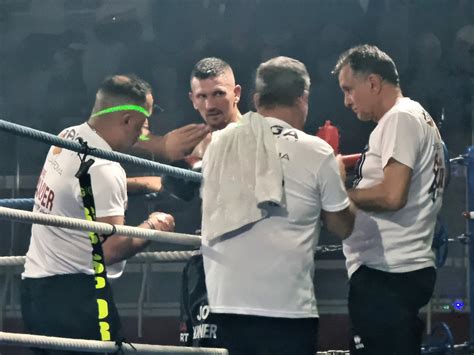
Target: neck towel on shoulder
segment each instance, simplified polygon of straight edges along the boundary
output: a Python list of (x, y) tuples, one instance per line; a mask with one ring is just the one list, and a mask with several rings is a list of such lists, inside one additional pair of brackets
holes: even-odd
[(249, 112), (243, 116), (238, 123), (232, 123), (219, 132), (215, 132), (203, 158), (203, 180), (201, 190), (203, 205), (202, 237), (211, 240), (267, 217), (268, 213), (266, 208), (269, 204), (284, 205), (283, 173), (274, 138), (269, 124), (263, 115), (253, 112)]

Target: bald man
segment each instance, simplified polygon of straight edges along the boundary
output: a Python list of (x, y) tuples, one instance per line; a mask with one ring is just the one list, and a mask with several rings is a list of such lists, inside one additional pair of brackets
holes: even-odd
[[(97, 234), (43, 225), (33, 225), (31, 237), (21, 284), (21, 299), (23, 320), (27, 331), (33, 334), (87, 339), (120, 340), (120, 323), (106, 275), (101, 273), (105, 265), (114, 264), (131, 256), (148, 245), (148, 241), (119, 235), (109, 236), (102, 244)], [(119, 163), (96, 158), (89, 169), (91, 189), (76, 177), (82, 161), (75, 152), (55, 147), (51, 147), (42, 170), (35, 195), (34, 212), (84, 219), (85, 215), (96, 215), (95, 221), (123, 225), (127, 200), (126, 175)], [(60, 137), (74, 141), (85, 140), (89, 146), (109, 151), (125, 151), (135, 143), (141, 132), (142, 126), (152, 112), (153, 98), (149, 84), (137, 77), (118, 75), (106, 79), (98, 91), (94, 107), (88, 121), (80, 125), (67, 128), (60, 133)], [(139, 227), (167, 231), (172, 231), (175, 225), (172, 215), (156, 212), (151, 214)], [(63, 354), (59, 351), (35, 350), (36, 354)], [(94, 202), (90, 203), (82, 196), (91, 190)]]

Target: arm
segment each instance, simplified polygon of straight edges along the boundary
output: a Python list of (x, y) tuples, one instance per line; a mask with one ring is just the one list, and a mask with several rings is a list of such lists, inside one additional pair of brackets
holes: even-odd
[(348, 198), (345, 188), (343, 183), (346, 177), (344, 164), (340, 155), (336, 157), (331, 153), (321, 167), (318, 175), (322, 201), (321, 217), (327, 229), (341, 239), (345, 239), (352, 233), (355, 219), (355, 208)]
[(144, 156), (151, 159), (151, 158), (155, 157), (159, 160), (164, 161), (168, 161), (168, 157), (166, 152), (165, 143), (165, 136), (159, 136), (149, 133), (145, 136), (149, 139), (145, 141), (139, 140), (133, 145), (131, 149), (132, 153), (137, 155)]
[(369, 188), (353, 189), (348, 190), (348, 194), (350, 198), (358, 208), (367, 211), (397, 211), (404, 207), (407, 201), (412, 173), (412, 169), (391, 157), (383, 171), (384, 176), (382, 182)]
[(350, 236), (353, 230), (355, 217), (355, 209), (352, 204), (344, 209), (340, 211), (335, 212), (321, 211), (321, 217), (326, 226), (329, 231), (339, 237), (339, 238), (344, 239)]
[(203, 124), (190, 124), (174, 130), (168, 133), (164, 136), (157, 136), (152, 134), (148, 134), (148, 140), (144, 141), (139, 141), (134, 145), (134, 149), (150, 153), (165, 161), (170, 162), (180, 160), (192, 152), (196, 145), (204, 139), (209, 132), (209, 130), (207, 126)]
[(162, 188), (162, 181), (161, 177), (157, 176), (146, 176), (142, 177), (135, 177), (127, 178), (127, 192), (130, 194), (148, 193), (155, 192), (160, 192)]
[[(106, 265), (110, 265), (131, 257), (142, 250), (151, 243), (149, 240), (118, 235), (112, 235), (102, 244)], [(142, 228), (166, 231), (174, 231), (174, 220), (172, 216), (161, 212), (155, 212), (149, 215), (147, 220), (142, 223), (138, 227)], [(108, 217), (97, 218), (97, 221), (112, 224), (124, 225), (124, 216), (110, 216)]]

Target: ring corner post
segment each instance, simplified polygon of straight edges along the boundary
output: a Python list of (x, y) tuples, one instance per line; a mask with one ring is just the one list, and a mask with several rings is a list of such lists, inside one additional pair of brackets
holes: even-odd
[[(469, 339), (471, 346), (474, 344), (474, 244), (472, 237), (474, 230), (474, 219), (468, 219), (469, 241), (469, 299), (470, 307), (469, 320), (470, 328)], [(474, 145), (467, 148), (467, 185), (468, 189), (467, 196), (467, 203), (468, 211), (474, 211)]]

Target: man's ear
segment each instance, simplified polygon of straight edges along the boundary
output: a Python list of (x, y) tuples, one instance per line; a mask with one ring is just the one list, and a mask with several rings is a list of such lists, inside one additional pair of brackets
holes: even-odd
[(297, 98), (296, 103), (299, 105), (303, 105), (308, 106), (309, 96), (309, 94), (306, 90), (301, 96)]
[(131, 114), (129, 113), (124, 113), (122, 116), (122, 123), (123, 121), (124, 125), (128, 125), (130, 122), (132, 118)]
[(240, 100), (241, 94), (241, 90), (242, 90), (240, 85), (236, 85), (234, 88), (234, 98), (235, 96), (234, 102), (237, 104)]
[(195, 110), (197, 110), (197, 107), (194, 102), (193, 97), (193, 93), (190, 91), (188, 94), (188, 96), (192, 103)]
[(256, 93), (253, 96), (253, 102), (256, 109), (258, 109), (260, 97), (260, 95)]
[(307, 90), (305, 90), (302, 96), (302, 98), (306, 104), (308, 104), (309, 98), (309, 91)]
[(382, 82), (383, 80), (381, 76), (376, 74), (369, 74), (367, 78), (368, 82), (369, 82), (371, 91), (373, 91), (377, 93), (380, 92), (382, 86)]

